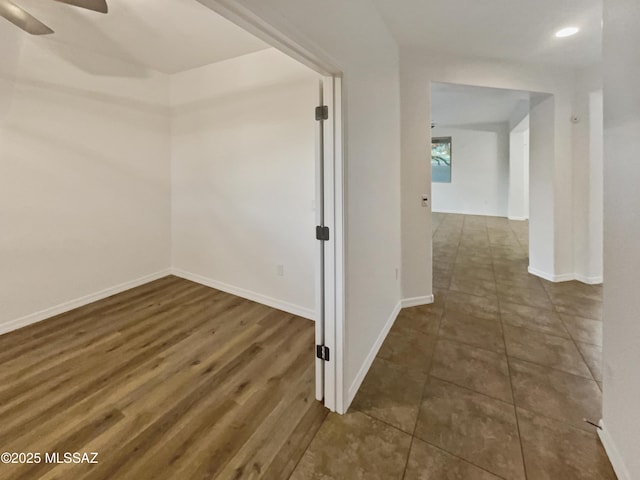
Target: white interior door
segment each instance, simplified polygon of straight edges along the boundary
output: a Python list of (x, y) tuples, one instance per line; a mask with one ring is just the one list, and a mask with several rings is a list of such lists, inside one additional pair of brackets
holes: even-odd
[(316, 375), (316, 399), (320, 401), (324, 400), (325, 383), (324, 378), (325, 367), (324, 352), (320, 352), (320, 348), (325, 345), (325, 335), (324, 326), (326, 322), (326, 309), (325, 300), (326, 296), (325, 285), (325, 242), (317, 239), (318, 226), (323, 226), (325, 221), (325, 208), (324, 204), (325, 190), (324, 167), (325, 160), (324, 153), (325, 148), (324, 141), (325, 120), (318, 118), (319, 109), (324, 107), (323, 81), (320, 79), (318, 93), (318, 108), (316, 108), (316, 221), (316, 239), (317, 243), (316, 268), (316, 295), (318, 307), (318, 315), (315, 326), (316, 346), (316, 357), (315, 361)]
[(318, 241), (317, 270), (317, 301), (321, 311), (316, 326), (317, 345), (329, 348), (329, 362), (316, 358), (316, 397), (332, 410), (344, 414), (343, 362), (345, 309), (344, 286), (344, 203), (342, 135), (342, 106), (340, 70), (325, 58), (297, 43), (284, 33), (286, 27), (281, 30), (265, 21), (251, 10), (240, 5), (235, 0), (197, 0), (221, 15), (322, 75), (320, 105), (327, 106), (328, 119), (318, 122), (317, 132), (317, 186), (316, 203), (317, 225), (329, 227), (330, 241)]
[(316, 323), (316, 399), (324, 401), (325, 406), (332, 410), (336, 410), (336, 365), (338, 357), (336, 353), (336, 240), (342, 234), (336, 230), (336, 187), (335, 139), (337, 120), (335, 104), (336, 79), (332, 77), (324, 77), (319, 84), (319, 102), (316, 110), (317, 130), (316, 187), (316, 237), (318, 244), (318, 280), (319, 316)]

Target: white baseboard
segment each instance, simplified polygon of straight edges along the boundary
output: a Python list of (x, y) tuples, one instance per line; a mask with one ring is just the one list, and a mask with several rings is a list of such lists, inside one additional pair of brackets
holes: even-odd
[(219, 290), (266, 305), (270, 307), (290, 313), (311, 320), (315, 321), (318, 313), (313, 310), (270, 297), (265, 295), (242, 288), (179, 269), (174, 268), (170, 271), (175, 276), (201, 284)]
[(347, 411), (358, 391), (377, 354), (393, 325), (402, 307), (402, 303), (400, 300), (394, 308), (375, 342), (365, 360), (349, 389), (347, 394), (348, 396), (344, 411)]
[(412, 307), (416, 306), (432, 304), (434, 301), (434, 295), (429, 295), (427, 296), (407, 298), (401, 300), (401, 307), (404, 308)]
[(580, 274), (572, 273), (568, 273), (556, 275), (550, 274), (546, 272), (541, 271), (529, 266), (528, 268), (528, 272), (533, 275), (537, 276), (554, 283), (576, 280), (586, 284), (599, 284), (603, 282), (603, 276), (593, 277), (587, 277)]
[(460, 215), (483, 216), (501, 218), (506, 218), (505, 214), (492, 213), (472, 211), (458, 211), (448, 210), (438, 209), (440, 210), (432, 209), (432, 213), (455, 214)]
[(562, 274), (556, 275), (541, 271), (529, 266), (528, 268), (528, 272), (533, 275), (540, 277), (551, 282), (561, 282), (573, 280), (575, 279), (575, 274), (571, 273)]
[(511, 216), (507, 217), (509, 220), (518, 221), (524, 221), (530, 219), (527, 217), (520, 217)]
[(602, 284), (603, 282), (603, 276), (596, 276), (590, 277), (584, 276), (580, 274), (576, 274), (574, 279), (583, 283), (593, 285)]
[(607, 455), (608, 456), (618, 480), (631, 480), (631, 476), (626, 467), (623, 461), (619, 451), (616, 447), (614, 442), (607, 430), (602, 420), (599, 421), (601, 427), (598, 431), (599, 437)]
[(49, 318), (103, 299), (150, 282), (167, 276), (171, 274), (171, 270), (167, 269), (141, 277), (137, 279), (104, 289), (100, 291), (33, 313), (11, 321), (0, 324), (0, 335), (44, 320)]

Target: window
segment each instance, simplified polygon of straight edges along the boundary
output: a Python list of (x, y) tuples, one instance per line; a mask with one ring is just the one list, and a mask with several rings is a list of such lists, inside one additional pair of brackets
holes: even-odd
[(452, 150), (451, 141), (451, 137), (442, 137), (438, 138), (432, 138), (431, 149), (432, 182), (445, 183), (451, 183), (451, 154)]

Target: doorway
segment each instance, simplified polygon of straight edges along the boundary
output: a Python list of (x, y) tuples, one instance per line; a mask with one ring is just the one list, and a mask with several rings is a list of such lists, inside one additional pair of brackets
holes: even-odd
[(314, 113), (317, 122), (316, 139), (316, 226), (315, 237), (318, 243), (316, 257), (316, 295), (318, 310), (316, 321), (316, 345), (313, 352), (316, 364), (316, 398), (332, 411), (341, 411), (344, 404), (343, 385), (344, 289), (344, 216), (342, 118), (342, 87), (340, 70), (314, 53), (302, 48), (277, 29), (265, 23), (251, 12), (234, 3), (220, 0), (197, 0), (202, 4), (297, 61), (315, 71), (322, 77), (318, 91), (318, 107)]

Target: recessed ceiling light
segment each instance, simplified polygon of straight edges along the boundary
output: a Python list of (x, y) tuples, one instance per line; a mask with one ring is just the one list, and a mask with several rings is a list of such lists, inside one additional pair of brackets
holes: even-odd
[(562, 38), (571, 36), (576, 34), (579, 30), (579, 28), (575, 27), (568, 27), (560, 30), (556, 32), (555, 36), (559, 38)]

